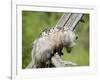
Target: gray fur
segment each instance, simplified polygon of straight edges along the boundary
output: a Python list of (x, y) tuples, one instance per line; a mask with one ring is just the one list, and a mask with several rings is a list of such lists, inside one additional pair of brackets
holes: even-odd
[[(35, 40), (33, 44), (32, 55), (32, 60), (33, 68), (39, 68), (50, 67), (51, 61), (51, 57), (54, 56), (54, 55), (57, 51), (60, 56), (62, 54), (60, 54), (64, 46), (66, 48), (67, 52), (70, 52), (72, 48), (73, 48), (75, 44), (76, 36), (74, 32), (68, 29), (69, 30), (63, 30), (63, 31), (56, 28), (53, 29), (50, 29), (48, 34), (45, 32), (42, 33), (41, 37), (40, 37), (36, 40)], [(60, 47), (60, 51), (59, 49)]]

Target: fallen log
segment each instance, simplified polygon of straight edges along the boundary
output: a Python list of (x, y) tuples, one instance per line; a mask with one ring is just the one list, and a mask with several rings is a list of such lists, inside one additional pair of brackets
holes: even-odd
[(65, 25), (64, 27), (65, 29), (69, 29), (74, 30), (76, 26), (82, 17), (84, 15), (80, 13), (71, 13), (71, 15), (69, 19)]
[(68, 28), (72, 30), (74, 30), (76, 26), (81, 19), (83, 15), (82, 13), (64, 13), (57, 23), (55, 27), (58, 28), (64, 28), (68, 29)]
[(58, 28), (63, 28), (69, 19), (71, 15), (71, 13), (64, 13), (57, 23), (55, 27)]

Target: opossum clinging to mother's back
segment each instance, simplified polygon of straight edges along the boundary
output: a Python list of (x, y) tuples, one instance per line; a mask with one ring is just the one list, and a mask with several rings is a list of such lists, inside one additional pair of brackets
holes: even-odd
[(34, 68), (39, 68), (50, 67), (51, 63), (51, 59), (54, 54), (56, 54), (57, 51), (59, 55), (62, 55), (61, 50), (62, 52), (63, 47), (65, 47), (67, 51), (67, 53), (68, 51), (69, 53), (75, 44), (75, 40), (76, 42), (77, 37), (73, 31), (69, 29), (65, 30), (60, 30), (56, 28), (52, 29), (51, 28), (47, 34), (47, 32), (43, 32), (40, 37), (36, 40), (35, 39), (32, 51), (32, 63)]

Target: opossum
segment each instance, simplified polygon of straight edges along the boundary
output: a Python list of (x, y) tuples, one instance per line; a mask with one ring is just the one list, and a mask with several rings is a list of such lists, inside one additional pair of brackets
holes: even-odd
[[(60, 56), (63, 55), (62, 50), (64, 47), (66, 48), (67, 52), (71, 52), (71, 50), (75, 45), (75, 44), (77, 37), (73, 31), (69, 29), (65, 30), (62, 30), (54, 29), (54, 32), (53, 29), (49, 30), (48, 34), (44, 33), (46, 32), (43, 32), (39, 38), (33, 42), (32, 56), (32, 60), (33, 68), (45, 68), (50, 67), (52, 63), (51, 62), (52, 55), (53, 57), (55, 53), (56, 53), (57, 51)], [(43, 35), (45, 34), (47, 35)]]

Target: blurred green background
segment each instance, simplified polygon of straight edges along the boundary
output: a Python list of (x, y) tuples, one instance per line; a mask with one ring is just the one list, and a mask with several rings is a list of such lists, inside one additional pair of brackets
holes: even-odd
[[(38, 38), (39, 35), (42, 31), (43, 30), (48, 27), (54, 27), (56, 24), (58, 20), (59, 20), (63, 13), (51, 12), (44, 12), (28, 11), (22, 11), (22, 67), (23, 69), (28, 65), (31, 60), (31, 56), (32, 44), (33, 41)], [(79, 37), (77, 41), (76, 46), (75, 46), (70, 54), (67, 53), (65, 49), (63, 49), (63, 53), (65, 54), (61, 57), (65, 60), (67, 60), (72, 61), (76, 63), (80, 66), (88, 66), (89, 64), (89, 14), (84, 14), (82, 18), (83, 21), (80, 21), (77, 26), (76, 29), (76, 35), (77, 33)]]

